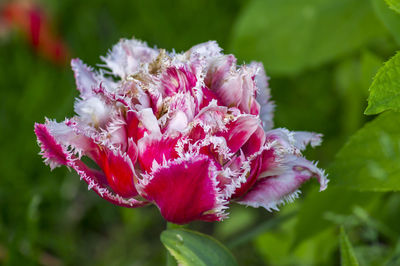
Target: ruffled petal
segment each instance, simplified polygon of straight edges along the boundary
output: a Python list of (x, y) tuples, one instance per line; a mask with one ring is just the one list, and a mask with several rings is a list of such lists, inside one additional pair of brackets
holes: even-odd
[(47, 128), (46, 125), (42, 124), (35, 123), (34, 131), (37, 137), (38, 143), (41, 149), (41, 153), (40, 153), (45, 160), (45, 163), (50, 166), (51, 170), (55, 168), (62, 165), (68, 165), (69, 162), (72, 161), (71, 156), (62, 146), (58, 144)]
[(92, 68), (86, 65), (79, 59), (72, 59), (71, 61), (71, 65), (72, 69), (74, 72), (77, 89), (80, 91), (80, 95), (82, 99), (85, 99), (93, 94), (93, 88), (96, 88), (99, 84), (99, 82)]
[(149, 135), (144, 137), (138, 141), (138, 158), (141, 168), (147, 172), (150, 172), (152, 167), (156, 162), (156, 165), (161, 164), (165, 161), (169, 161), (178, 157), (178, 153), (176, 151), (176, 146), (179, 139), (178, 137), (170, 137), (166, 136), (164, 137), (156, 135)]
[(271, 96), (268, 81), (269, 78), (266, 76), (264, 68), (262, 64), (263, 63), (253, 62), (250, 65), (250, 66), (257, 69), (255, 76), (255, 82), (258, 89), (256, 99), (260, 106), (260, 110), (259, 115), (263, 123), (263, 128), (267, 131), (273, 128), (273, 115), (275, 104), (270, 100)]
[(135, 196), (138, 194), (134, 184), (137, 179), (132, 163), (128, 155), (120, 153), (105, 149), (102, 153), (101, 158), (102, 162), (101, 166), (104, 172), (107, 179), (108, 184), (112, 189), (116, 193), (126, 198)]
[(316, 178), (320, 184), (320, 191), (324, 190), (327, 186), (328, 181), (323, 171), (317, 168), (315, 164), (303, 158), (292, 155), (287, 157), (280, 167), (280, 174), (263, 178), (257, 181), (257, 182), (251, 190), (239, 200), (239, 203), (254, 207), (258, 207), (262, 206), (268, 210), (277, 210), (278, 206), (297, 197), (299, 187), (305, 182), (311, 178)]
[(161, 79), (161, 90), (164, 95), (168, 96), (172, 96), (177, 93), (184, 92), (188, 92), (192, 90), (196, 86), (197, 80), (196, 76), (192, 72), (187, 69), (183, 67), (175, 68), (177, 67), (169, 67), (165, 72)]
[(235, 71), (236, 65), (236, 58), (232, 55), (226, 55), (218, 58), (212, 63), (205, 78), (205, 83), (211, 91), (213, 91), (223, 105), (230, 107), (237, 107), (241, 101), (242, 96), (243, 92), (242, 83), (242, 77)]
[(159, 52), (153, 48), (149, 48), (146, 43), (133, 39), (131, 40), (123, 39), (116, 45), (115, 45), (106, 57), (100, 57), (105, 62), (106, 66), (111, 70), (113, 74), (120, 77), (124, 79), (128, 76), (134, 74), (140, 70), (142, 64), (150, 63), (156, 58)]
[(221, 195), (217, 187), (216, 174), (210, 161), (207, 157), (198, 155), (172, 161), (165, 165), (161, 166), (148, 176), (144, 176), (142, 192), (145, 198), (150, 201), (154, 201), (159, 208), (164, 218), (168, 221), (178, 224), (183, 224), (195, 220), (218, 221), (223, 218), (224, 203)]
[(293, 134), (295, 141), (295, 145), (299, 150), (303, 150), (305, 149), (307, 145), (311, 145), (313, 148), (320, 145), (322, 141), (322, 134), (318, 134), (313, 132), (297, 131), (293, 132)]
[(255, 116), (250, 116), (244, 115), (246, 116), (241, 116), (236, 120), (226, 125), (227, 130), (221, 134), (226, 138), (228, 147), (229, 147), (232, 153), (236, 153), (250, 138), (260, 125), (259, 119)]
[(40, 124), (35, 124), (35, 133), (37, 136), (39, 144), (41, 148), (41, 153), (44, 158), (46, 163), (52, 168), (62, 165), (69, 167), (75, 170), (88, 185), (88, 188), (96, 192), (99, 196), (116, 205), (132, 208), (146, 205), (149, 202), (143, 202), (132, 198), (126, 199), (120, 195), (112, 193), (105, 185), (104, 178), (100, 172), (89, 168), (70, 151), (67, 150), (67, 146), (59, 143), (50, 132), (46, 125)]

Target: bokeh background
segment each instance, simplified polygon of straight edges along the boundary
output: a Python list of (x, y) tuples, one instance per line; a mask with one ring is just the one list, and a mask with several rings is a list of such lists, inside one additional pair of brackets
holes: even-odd
[[(87, 189), (87, 185), (79, 180), (77, 175), (62, 167), (52, 171), (42, 163), (33, 130), (33, 122), (43, 122), (45, 116), (59, 120), (73, 115), (73, 99), (78, 95), (69, 65), (70, 58), (78, 57), (88, 64), (94, 66), (101, 63), (99, 58), (121, 38), (135, 37), (144, 40), (150, 45), (177, 51), (183, 51), (200, 42), (216, 40), (226, 53), (234, 53), (241, 63), (255, 60), (262, 61), (269, 76), (272, 98), (276, 104), (275, 121), (276, 127), (319, 132), (325, 135), (323, 145), (306, 153), (308, 158), (319, 161), (321, 167), (328, 169), (331, 179), (335, 178), (328, 168), (339, 148), (368, 120), (363, 114), (368, 94), (368, 88), (377, 69), (400, 48), (400, 19), (386, 5), (383, 0), (190, 0), (146, 0), (124, 1), (94, 0), (62, 0), (10, 1), (1, 0), (0, 9), (0, 265), (163, 265), (166, 253), (158, 237), (165, 228), (165, 223), (156, 208), (125, 209), (109, 204)], [(369, 193), (330, 188), (320, 194), (315, 181), (305, 184), (301, 199), (281, 208), (280, 212), (269, 213), (265, 210), (232, 205), (230, 219), (220, 223), (193, 222), (188, 227), (212, 235), (230, 248), (241, 265), (338, 265), (340, 258), (338, 248), (338, 225), (344, 224), (361, 265), (399, 265), (400, 243), (398, 239), (400, 232), (400, 196), (396, 193)]]

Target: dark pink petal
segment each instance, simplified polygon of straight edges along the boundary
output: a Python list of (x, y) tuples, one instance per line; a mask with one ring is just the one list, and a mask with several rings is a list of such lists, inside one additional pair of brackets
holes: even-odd
[(265, 133), (262, 127), (260, 126), (257, 127), (257, 128), (247, 141), (242, 147), (242, 150), (243, 152), (247, 157), (252, 155), (257, 152), (260, 151), (265, 142)]
[(230, 149), (232, 153), (236, 153), (250, 138), (260, 125), (259, 119), (255, 116), (242, 116), (227, 125), (226, 124), (227, 130), (220, 135), (225, 137), (227, 144)]
[(102, 173), (89, 168), (81, 161), (72, 154), (66, 152), (66, 147), (57, 142), (55, 138), (50, 133), (46, 126), (42, 124), (35, 124), (35, 133), (37, 136), (42, 151), (41, 153), (46, 160), (45, 161), (53, 168), (62, 164), (75, 170), (88, 185), (90, 189), (94, 190), (98, 195), (112, 203), (121, 206), (130, 208), (143, 206), (147, 204), (147, 202), (142, 202), (135, 199), (125, 199), (117, 194), (113, 194), (105, 185)]
[(250, 169), (251, 169), (248, 173), (244, 173), (246, 174), (246, 181), (241, 184), (240, 187), (237, 188), (232, 196), (232, 198), (238, 198), (245, 194), (249, 189), (251, 189), (256, 182), (258, 177), (261, 170), (262, 157), (258, 157), (256, 158), (250, 162)]
[(211, 90), (206, 87), (202, 87), (203, 97), (202, 101), (200, 105), (200, 109), (204, 109), (203, 108), (208, 106), (213, 100), (217, 101), (217, 105), (223, 105), (219, 100), (215, 93), (211, 91)]
[(67, 165), (69, 160), (71, 161), (70, 155), (65, 151), (63, 147), (56, 142), (49, 132), (46, 126), (42, 124), (35, 123), (35, 127), (34, 131), (37, 137), (39, 144), (41, 148), (41, 156), (45, 159), (45, 163), (49, 165), (53, 169), (61, 165)]
[(161, 213), (166, 220), (178, 224), (184, 224), (196, 220), (217, 221), (222, 219), (221, 212), (223, 206), (216, 184), (216, 179), (213, 167), (208, 158), (204, 156), (194, 156), (183, 159), (178, 159), (163, 166), (154, 171), (151, 176), (145, 177), (143, 188), (143, 196), (150, 201), (154, 201), (160, 209)]
[(161, 134), (160, 127), (159, 127), (157, 119), (153, 113), (151, 108), (145, 108), (138, 112), (132, 110), (128, 111), (126, 115), (127, 135), (128, 138), (132, 138), (136, 142), (146, 134), (154, 134), (158, 135)]
[(305, 182), (311, 178), (316, 178), (320, 184), (320, 190), (324, 190), (326, 187), (328, 182), (324, 173), (311, 162), (301, 157), (294, 156), (293, 155), (287, 157), (280, 170), (282, 174), (266, 177), (258, 180), (254, 187), (238, 202), (242, 204), (254, 207), (258, 207), (262, 206), (268, 210), (275, 209), (280, 205), (297, 197), (299, 187)]
[(114, 192), (126, 198), (135, 196), (138, 194), (135, 188), (134, 181), (137, 177), (135, 175), (132, 163), (127, 155), (123, 155), (109, 150), (104, 150), (102, 153), (102, 164), (101, 166), (105, 174), (108, 183)]
[(149, 135), (144, 137), (138, 141), (138, 158), (141, 168), (146, 171), (150, 172), (154, 162), (161, 164), (165, 161), (177, 158), (178, 154), (176, 151), (176, 146), (179, 139), (178, 137), (158, 136), (153, 135)]
[(139, 201), (133, 198), (125, 199), (121, 195), (113, 193), (106, 187), (99, 183), (97, 175), (95, 170), (89, 168), (79, 160), (77, 160), (67, 165), (72, 168), (73, 168), (88, 185), (88, 188), (96, 192), (99, 196), (113, 204), (123, 207), (132, 208), (140, 207), (144, 206), (149, 203), (145, 201)]

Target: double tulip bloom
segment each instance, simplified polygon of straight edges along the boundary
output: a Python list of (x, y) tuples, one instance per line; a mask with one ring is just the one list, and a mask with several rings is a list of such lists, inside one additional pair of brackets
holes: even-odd
[[(133, 208), (155, 203), (165, 219), (173, 223), (182, 224), (195, 220), (220, 221), (227, 216), (226, 210), (231, 201), (254, 207), (262, 206), (268, 210), (276, 209), (280, 204), (298, 197), (300, 185), (312, 177), (319, 181), (321, 190), (326, 188), (328, 181), (323, 172), (302, 156), (301, 152), (309, 143), (312, 147), (321, 143), (320, 135), (306, 132), (291, 132), (285, 129), (272, 129), (272, 119), (273, 105), (270, 100), (267, 78), (261, 63), (237, 66), (234, 55), (224, 55), (214, 41), (200, 44), (183, 53), (168, 53), (161, 49), (149, 48), (145, 43), (135, 40), (121, 40), (103, 60), (105, 69), (95, 71), (77, 59), (71, 60), (80, 97), (75, 102), (74, 108), (77, 115), (60, 123), (51, 120), (35, 125), (35, 132), (46, 162), (52, 169), (61, 165), (74, 169), (98, 195), (116, 205)], [(98, 167), (89, 167), (86, 163), (90, 158)]]

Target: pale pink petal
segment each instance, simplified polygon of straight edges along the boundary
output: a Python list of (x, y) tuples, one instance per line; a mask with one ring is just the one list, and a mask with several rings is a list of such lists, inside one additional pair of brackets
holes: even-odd
[(254, 207), (258, 207), (262, 206), (268, 210), (274, 209), (277, 210), (278, 206), (297, 197), (299, 187), (305, 182), (311, 178), (316, 178), (320, 184), (320, 190), (324, 190), (327, 185), (327, 180), (324, 172), (319, 169), (311, 162), (301, 157), (293, 156), (288, 156), (281, 167), (282, 173), (278, 175), (265, 177), (257, 181), (257, 182), (251, 190), (239, 200), (239, 203)]
[(152, 201), (158, 206), (164, 218), (168, 221), (178, 224), (183, 224), (195, 220), (217, 221), (221, 220), (223, 216), (222, 211), (223, 207), (223, 203), (216, 184), (216, 175), (212, 165), (207, 157), (203, 156), (194, 156), (183, 159), (178, 159), (169, 163), (165, 166), (160, 167), (153, 172), (150, 176), (144, 177), (143, 189), (142, 193), (147, 200)]
[(137, 116), (140, 122), (143, 126), (144, 130), (150, 134), (161, 134), (160, 127), (159, 127), (157, 119), (153, 113), (152, 109), (150, 108), (140, 110), (137, 114)]
[(218, 98), (223, 105), (230, 107), (237, 107), (241, 101), (243, 92), (243, 81), (242, 77), (236, 70), (236, 61), (235, 57), (231, 55), (223, 56), (216, 59), (211, 65), (209, 69), (205, 78), (205, 82), (208, 87)]
[(257, 89), (256, 84), (254, 80), (256, 74), (256, 70), (250, 67), (242, 66), (238, 74), (240, 78), (241, 82), (241, 92), (242, 92), (239, 103), (236, 105), (242, 112), (255, 115), (258, 115), (259, 113), (260, 106), (256, 100), (256, 93)]
[(273, 114), (275, 106), (273, 102), (269, 99), (271, 98), (270, 94), (270, 90), (268, 82), (268, 77), (266, 76), (264, 68), (262, 64), (263, 63), (253, 62), (249, 66), (256, 68), (255, 82), (258, 89), (256, 99), (260, 106), (260, 110), (259, 115), (263, 123), (263, 128), (267, 131), (273, 128)]
[(191, 55), (195, 55), (200, 56), (204, 58), (212, 58), (221, 55), (221, 53), (222, 49), (219, 46), (216, 41), (207, 41), (209, 42), (202, 43), (194, 46), (188, 51)]
[(160, 53), (156, 50), (148, 47), (146, 43), (133, 39), (131, 40), (123, 39), (116, 45), (115, 45), (106, 57), (100, 57), (105, 63), (107, 67), (111, 70), (113, 74), (120, 77), (124, 79), (128, 76), (134, 74), (139, 71), (142, 65), (143, 64), (152, 62), (157, 56)]
[(77, 89), (81, 92), (80, 93), (81, 98), (85, 99), (93, 94), (92, 90), (98, 86), (99, 82), (92, 68), (86, 65), (79, 59), (72, 59), (71, 61), (71, 65), (72, 69), (74, 72)]
[(313, 148), (320, 145), (322, 141), (322, 134), (318, 134), (313, 132), (297, 131), (293, 132), (293, 134), (295, 141), (295, 145), (299, 150), (303, 150), (305, 149), (307, 145), (311, 145)]
[(74, 105), (74, 111), (78, 114), (82, 121), (89, 125), (96, 127), (103, 127), (111, 118), (112, 110), (112, 106), (108, 105), (101, 99), (97, 96), (93, 96), (83, 100), (77, 100)]

